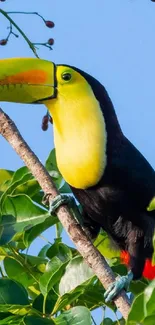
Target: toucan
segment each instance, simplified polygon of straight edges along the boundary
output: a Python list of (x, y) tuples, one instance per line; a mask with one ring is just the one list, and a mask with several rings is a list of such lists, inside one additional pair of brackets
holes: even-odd
[[(25, 103), (45, 104), (52, 116), (55, 148), (58, 167), (64, 179), (70, 186), (74, 195), (83, 208), (83, 215), (84, 221), (94, 236), (102, 228), (116, 244), (127, 258), (129, 270), (128, 274), (112, 284), (105, 294), (106, 302), (114, 298), (118, 292), (132, 280), (138, 280), (144, 273), (144, 269), (153, 267), (151, 263), (153, 252), (153, 245), (152, 241), (155, 227), (155, 174), (154, 170), (145, 158), (123, 134), (112, 103), (103, 85), (89, 74), (75, 67), (63, 64), (57, 65), (46, 60), (26, 58), (0, 60), (0, 101), (7, 101)], [(63, 199), (59, 201), (62, 205)]]

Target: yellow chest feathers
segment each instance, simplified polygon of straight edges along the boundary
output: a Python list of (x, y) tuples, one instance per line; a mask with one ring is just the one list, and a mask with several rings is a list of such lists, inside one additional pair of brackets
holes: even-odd
[(97, 184), (103, 174), (106, 164), (106, 132), (104, 119), (99, 104), (94, 95), (91, 92), (90, 96), (82, 96), (76, 97), (62, 96), (59, 94), (57, 99), (53, 100), (50, 109), (50, 105), (47, 105), (52, 114), (54, 125), (54, 139), (56, 151), (56, 155), (58, 167), (62, 175), (67, 183), (76, 188), (85, 189), (94, 185)]

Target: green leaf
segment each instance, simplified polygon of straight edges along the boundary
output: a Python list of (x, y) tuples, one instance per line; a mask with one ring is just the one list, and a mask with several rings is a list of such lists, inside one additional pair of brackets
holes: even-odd
[[(34, 280), (33, 278), (22, 264), (21, 264), (14, 259), (12, 258), (6, 257), (4, 260), (4, 267), (7, 274), (9, 278), (20, 282), (22, 285), (26, 287), (32, 284), (33, 284)], [(20, 278), (19, 276), (20, 273)]]
[(144, 323), (143, 321), (143, 325), (154, 325), (155, 319), (155, 314), (154, 314), (150, 316), (145, 318)]
[(52, 178), (52, 179), (55, 184), (57, 188), (59, 188), (62, 182), (62, 178), (63, 179), (57, 166), (55, 151), (55, 149), (53, 149), (50, 153), (46, 161), (45, 166), (45, 167), (49, 173)]
[(142, 292), (141, 294), (137, 296), (132, 305), (130, 310), (126, 324), (127, 325), (134, 325), (134, 322), (140, 322), (144, 319), (145, 315), (144, 306), (144, 295)]
[(45, 166), (48, 171), (54, 170), (60, 173), (57, 166), (56, 155), (55, 149), (56, 148), (52, 149), (45, 163)]
[(53, 309), (52, 313), (53, 315), (58, 312), (62, 310), (67, 306), (71, 305), (72, 304), (76, 301), (83, 291), (81, 287), (75, 290), (72, 291), (74, 292), (67, 293), (57, 299), (57, 301)]
[(148, 284), (144, 281), (146, 280), (142, 281), (144, 280), (140, 280), (136, 281), (132, 281), (130, 284), (129, 292), (130, 290), (134, 295), (138, 295), (143, 292), (144, 292), (144, 291)]
[(154, 248), (152, 260), (152, 264), (155, 265), (155, 233), (154, 231), (153, 242), (153, 246)]
[(24, 320), (23, 325), (55, 325), (55, 322), (51, 319), (44, 318), (33, 316), (27, 316), (23, 318), (25, 319)]
[(28, 295), (24, 287), (22, 286), (18, 283), (12, 280), (4, 278), (0, 278), (0, 304), (12, 304), (27, 305), (29, 304)]
[(94, 242), (94, 246), (98, 249), (103, 256), (109, 259), (116, 257), (120, 257), (120, 250), (115, 246), (114, 245), (110, 239), (106, 232), (103, 231), (103, 232), (99, 234)]
[(155, 198), (154, 196), (149, 204), (148, 208), (147, 206), (147, 211), (151, 211), (155, 210)]
[(8, 249), (6, 249), (2, 247), (0, 247), (0, 261), (4, 260), (4, 259), (8, 254)]
[[(7, 196), (13, 194), (13, 193), (15, 190), (19, 185), (23, 184), (29, 180), (31, 180), (33, 177), (31, 173), (29, 172), (25, 174), (20, 178), (18, 179), (19, 178), (15, 176), (16, 172), (13, 177), (14, 178), (12, 178), (10, 183), (6, 190), (3, 194), (0, 199), (1, 206), (1, 210), (2, 210), (3, 204)], [(23, 167), (24, 169), (26, 168), (24, 167)], [(18, 174), (18, 171), (17, 172)]]
[[(107, 317), (108, 318), (104, 318), (104, 321), (99, 325), (113, 325), (114, 324), (112, 320), (111, 319)], [(117, 322), (117, 324), (118, 324), (118, 323)]]
[(45, 268), (47, 263), (47, 259), (36, 256), (34, 256), (26, 254), (22, 254), (20, 255), (24, 257), (25, 266), (26, 268), (26, 263), (28, 263), (30, 267), (33, 271), (32, 270), (32, 274), (34, 270), (34, 274), (33, 274), (37, 279), (40, 278), (41, 274), (45, 272)]
[(55, 323), (58, 325), (92, 325), (91, 315), (90, 312), (87, 308), (82, 306), (77, 306), (79, 307), (74, 307), (69, 310), (64, 312), (59, 316), (55, 319)]
[(43, 232), (53, 225), (58, 223), (58, 218), (54, 216), (49, 216), (48, 214), (48, 218), (46, 218), (44, 222), (40, 223), (37, 225), (29, 229), (24, 232), (23, 241), (26, 247), (29, 247), (30, 245), (33, 241), (35, 239)]
[(46, 254), (48, 258), (52, 259), (55, 255), (56, 256), (63, 262), (69, 261), (72, 257), (72, 253), (69, 247), (66, 245), (60, 242), (59, 242), (56, 240), (54, 244), (49, 248)]
[[(113, 321), (113, 325), (125, 325), (126, 324), (124, 319), (123, 318), (119, 319), (119, 324), (117, 320), (114, 322)], [(137, 323), (137, 325), (138, 325), (138, 324)]]
[(8, 304), (0, 304), (0, 313), (3, 312), (8, 312), (15, 315), (19, 315), (22, 316), (27, 314), (31, 311), (32, 313), (32, 309), (30, 305), (19, 305), (15, 304), (17, 305), (10, 304), (12, 305)]
[[(71, 291), (59, 297), (56, 303), (52, 312), (52, 314), (54, 314), (59, 311), (60, 311), (67, 306), (72, 304), (77, 305), (82, 305), (90, 309), (93, 309), (105, 305), (104, 298), (104, 293), (105, 291), (103, 287), (99, 281), (97, 280), (96, 276), (94, 276), (89, 279), (83, 283), (79, 285)], [(114, 304), (110, 303), (106, 304), (106, 305), (112, 309), (112, 310), (116, 310)]]
[(50, 244), (46, 244), (46, 245), (42, 247), (42, 248), (38, 254), (38, 258), (39, 257), (45, 258), (47, 255), (46, 254), (48, 250), (51, 246)]
[(46, 206), (43, 202), (44, 194), (41, 190), (39, 191), (34, 195), (33, 196), (33, 201), (40, 205), (41, 207), (42, 205), (45, 209)]
[(109, 260), (111, 261), (108, 260), (108, 263), (112, 269), (114, 273), (118, 274), (118, 275), (122, 276), (127, 274), (127, 269), (126, 265), (121, 264), (117, 264), (115, 265), (113, 267), (113, 262), (114, 260), (114, 264), (116, 264), (115, 263), (114, 259)]
[[(152, 317), (152, 315), (155, 315), (155, 307), (154, 303), (155, 299), (155, 280), (148, 285), (144, 292), (137, 296), (133, 303), (128, 317), (127, 324), (128, 325), (133, 324), (133, 322), (140, 322), (143, 324), (147, 324), (146, 321), (146, 320), (148, 317)], [(147, 322), (149, 321), (148, 319)]]
[(29, 169), (25, 166), (24, 166), (20, 168), (15, 172), (14, 173), (14, 174), (11, 181), (12, 184), (20, 180), (26, 175), (29, 173), (30, 175), (30, 173)]
[(62, 222), (58, 222), (56, 226), (56, 230), (57, 236), (58, 237), (60, 238), (62, 234), (63, 230), (64, 229), (62, 224), (60, 223)]
[[(54, 290), (52, 290), (54, 289), (50, 290), (46, 297), (45, 306), (45, 313), (47, 314), (51, 314), (52, 311), (57, 300), (58, 296)], [(38, 311), (43, 312), (44, 298), (45, 297), (41, 294), (38, 296), (37, 296), (33, 303), (33, 308), (37, 309)]]
[(72, 191), (69, 185), (65, 182), (64, 183), (60, 188), (61, 189), (59, 189), (61, 193), (69, 194), (73, 192)]
[[(24, 256), (23, 254), (24, 260), (23, 258), (23, 263), (21, 263), (14, 259), (9, 257), (6, 257), (4, 260), (4, 266), (6, 273), (10, 279), (16, 280), (17, 281), (23, 285), (26, 288), (33, 285), (36, 281), (35, 279), (40, 279), (38, 278), (42, 275), (41, 274), (39, 270), (39, 266), (43, 268), (44, 271), (45, 267), (45, 264), (43, 264), (47, 261), (43, 259), (31, 256)], [(19, 276), (20, 273), (20, 278)], [(44, 269), (43, 267), (44, 265)]]
[(0, 245), (3, 245), (9, 242), (12, 238), (17, 232), (22, 232), (26, 228), (30, 228), (35, 225), (44, 222), (49, 216), (48, 212), (47, 211), (36, 205), (33, 202), (28, 196), (21, 194), (22, 195), (13, 196), (9, 196), (5, 199), (3, 207), (3, 214), (1, 223), (0, 228)]
[(115, 309), (114, 305), (111, 303), (105, 303), (104, 295), (105, 291), (99, 280), (94, 279), (94, 281), (86, 283), (83, 293), (81, 294), (77, 300), (77, 305), (82, 305), (87, 307), (88, 309), (93, 310), (101, 306), (106, 305), (113, 310)]
[(153, 280), (147, 287), (144, 292), (144, 300), (146, 315), (148, 316), (154, 314), (155, 314), (155, 306), (154, 302), (155, 300), (155, 280)]
[(12, 193), (14, 195), (21, 194), (25, 194), (29, 196), (30, 197), (32, 197), (37, 194), (40, 189), (40, 185), (38, 183), (35, 179), (30, 179), (32, 180), (28, 180), (28, 181), (21, 184), (17, 186), (16, 187)]
[(25, 261), (26, 263), (26, 261), (30, 263), (33, 267), (37, 266), (41, 264), (47, 263), (47, 259), (42, 257), (30, 255), (22, 253), (21, 256), (24, 257)]
[(58, 283), (64, 271), (66, 264), (67, 263), (63, 263), (59, 258), (55, 257), (53, 257), (52, 260), (47, 263), (45, 271), (43, 275), (41, 276), (40, 281), (40, 289), (42, 294), (45, 295), (47, 294), (56, 283)]
[(69, 292), (78, 286), (82, 283), (89, 279), (94, 275), (92, 271), (83, 260), (84, 259), (80, 256), (79, 256), (72, 259), (67, 266), (65, 272), (60, 281), (59, 286), (59, 291), (61, 295), (65, 294), (65, 293)]
[(8, 317), (3, 318), (5, 319), (0, 320), (0, 325), (10, 325), (8, 324), (13, 325), (23, 325), (22, 322), (23, 317), (21, 316), (16, 315), (12, 315)]
[(37, 282), (27, 288), (27, 291), (30, 299), (32, 300), (36, 299), (37, 296), (40, 295), (39, 285)]
[[(76, 288), (69, 292), (64, 294), (65, 295), (60, 296), (57, 301), (52, 312), (52, 314), (54, 314), (59, 311), (66, 307), (67, 306), (73, 303), (75, 304), (75, 302), (79, 300), (76, 300), (84, 293), (87, 287), (88, 286), (89, 286), (95, 281), (96, 277), (94, 275), (93, 277), (80, 285), (76, 287)], [(102, 300), (102, 304), (103, 306), (103, 302)], [(78, 304), (79, 306), (79, 303)]]
[(13, 171), (2, 169), (0, 169), (0, 191), (5, 191), (7, 187), (6, 187), (5, 183), (6, 185), (6, 181), (10, 180), (12, 177), (12, 176), (14, 173)]

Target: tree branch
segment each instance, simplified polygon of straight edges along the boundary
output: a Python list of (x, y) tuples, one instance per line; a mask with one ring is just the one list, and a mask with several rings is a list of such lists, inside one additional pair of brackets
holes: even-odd
[[(115, 281), (115, 277), (111, 269), (103, 257), (90, 241), (80, 226), (75, 220), (65, 205), (57, 209), (57, 215), (62, 224), (77, 248), (80, 253), (83, 257), (86, 262), (92, 269), (103, 285), (107, 289), (110, 284)], [(29, 147), (25, 141), (20, 134), (17, 128), (12, 120), (0, 109), (0, 133), (10, 144), (14, 149), (30, 170), (39, 183), (45, 194), (48, 194), (49, 202), (59, 194), (53, 183), (50, 176), (44, 167), (34, 153)], [(126, 320), (130, 309), (130, 303), (125, 291), (121, 291), (121, 292), (114, 301), (117, 307)]]

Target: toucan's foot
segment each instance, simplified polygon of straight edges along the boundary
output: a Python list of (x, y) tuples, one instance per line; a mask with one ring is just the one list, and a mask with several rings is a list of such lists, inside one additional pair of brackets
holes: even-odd
[(65, 195), (58, 194), (60, 195), (58, 195), (50, 202), (49, 213), (51, 214), (55, 213), (56, 209), (58, 209), (61, 205), (65, 204), (69, 204), (71, 201), (73, 199), (69, 196)]
[(66, 204), (68, 204), (67, 205), (75, 219), (76, 219), (76, 221), (82, 225), (83, 225), (83, 220), (81, 214), (73, 196), (71, 196), (59, 194), (59, 195), (54, 198), (50, 203), (49, 209), (49, 213), (51, 214), (55, 213), (56, 209), (60, 207), (61, 205)]
[(126, 276), (124, 276), (120, 277), (120, 278), (110, 285), (108, 289), (106, 291), (104, 295), (105, 301), (105, 302), (109, 302), (110, 301), (117, 296), (119, 292), (123, 289), (128, 289), (129, 285), (133, 278), (133, 274), (130, 270)]

